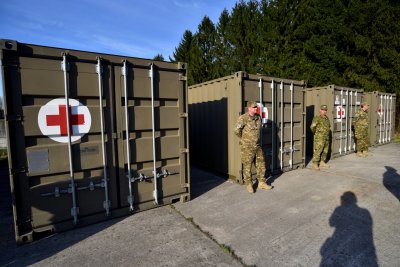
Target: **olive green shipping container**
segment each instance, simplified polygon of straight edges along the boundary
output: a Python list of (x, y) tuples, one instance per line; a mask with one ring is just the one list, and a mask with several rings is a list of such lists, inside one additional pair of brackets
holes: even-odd
[(304, 82), (249, 74), (245, 72), (237, 72), (236, 74), (188, 87), (189, 109), (190, 147), (192, 162), (226, 175), (239, 183), (243, 183), (242, 168), (240, 153), (239, 138), (234, 135), (233, 130), (239, 116), (247, 112), (246, 106), (248, 101), (255, 101), (263, 104), (262, 113), (263, 121), (262, 136), (262, 147), (265, 154), (267, 174), (273, 174), (305, 166), (305, 151), (304, 147), (305, 127)]
[(46, 234), (129, 214), (178, 201), (185, 201), (190, 199), (188, 144), (188, 126), (186, 70), (186, 64), (154, 61), (143, 59), (24, 44), (9, 40), (1, 40), (1, 70), (5, 108), (5, 126), (8, 138), (9, 167), (16, 240), (20, 242), (32, 241), (37, 233)]
[(369, 126), (370, 144), (372, 146), (385, 144), (391, 142), (393, 138), (395, 133), (396, 103), (396, 94), (385, 93), (383, 92), (373, 91), (375, 92), (364, 92), (365, 100), (370, 106), (369, 112), (370, 124)]
[(327, 105), (328, 110), (327, 115), (331, 123), (330, 144), (330, 151), (328, 157), (333, 158), (355, 152), (354, 134), (352, 128), (353, 117), (363, 100), (363, 90), (332, 85), (309, 88), (306, 89), (307, 123), (306, 121), (307, 133), (307, 155), (312, 157), (313, 151), (313, 135), (310, 129), (310, 127), (313, 117), (319, 115), (320, 106), (324, 104)]

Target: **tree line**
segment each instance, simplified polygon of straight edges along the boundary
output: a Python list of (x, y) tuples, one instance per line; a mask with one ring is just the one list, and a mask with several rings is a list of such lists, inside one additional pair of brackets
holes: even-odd
[(170, 60), (175, 62), (180, 61), (189, 63), (188, 84), (191, 85), (229, 75), (237, 71), (244, 71), (253, 74), (301, 80), (306, 80), (309, 86), (321, 86), (331, 84), (363, 89), (367, 91), (379, 91), (397, 94), (397, 100), (400, 94), (400, 22), (400, 1), (392, 0), (254, 0), (247, 1), (239, 0), (230, 12), (225, 8), (221, 13), (215, 25), (206, 15), (201, 21), (196, 32), (185, 31)]
[(370, 91), (376, 90), (395, 93), (400, 83), (400, 24), (397, 20), (400, 16), (400, 2), (385, 0), (276, 0), (246, 1), (240, 0), (229, 13), (225, 8), (220, 15), (219, 20), (215, 25), (206, 15), (201, 21), (196, 32), (185, 31), (170, 60), (188, 62), (190, 67), (188, 81), (190, 85), (229, 75), (237, 71), (244, 71), (254, 74), (258, 73), (263, 75), (305, 80), (312, 86), (334, 84), (358, 88)]

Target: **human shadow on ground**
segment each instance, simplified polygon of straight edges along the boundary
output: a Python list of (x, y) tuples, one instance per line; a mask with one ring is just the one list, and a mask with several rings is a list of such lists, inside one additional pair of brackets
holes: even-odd
[(335, 228), (333, 235), (326, 240), (320, 250), (321, 256), (321, 261), (320, 266), (378, 266), (376, 253), (373, 238), (373, 220), (368, 210), (358, 206), (356, 195), (350, 191), (346, 191), (341, 197), (341, 205), (335, 209), (329, 220), (329, 225)]
[(383, 184), (388, 191), (391, 192), (400, 202), (400, 176), (397, 172), (397, 170), (391, 167), (387, 166), (385, 166), (386, 170), (384, 174), (383, 175)]

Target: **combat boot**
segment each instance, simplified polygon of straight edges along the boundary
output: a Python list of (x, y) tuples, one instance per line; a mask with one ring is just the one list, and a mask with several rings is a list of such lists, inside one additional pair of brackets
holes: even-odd
[(361, 157), (363, 157), (363, 153), (362, 152), (358, 152), (357, 151), (356, 156)]
[(266, 182), (260, 181), (259, 180), (257, 189), (264, 189), (271, 190), (273, 187), (272, 186), (267, 184)]
[(248, 193), (254, 193), (254, 189), (252, 184), (248, 184), (246, 187)]
[(369, 152), (365, 150), (362, 152), (362, 155), (365, 159), (369, 154), (367, 153)]
[(330, 165), (329, 165), (323, 161), (321, 161), (319, 167), (322, 168), (320, 167), (325, 168), (330, 168)]
[(317, 163), (313, 163), (312, 166), (312, 170), (314, 170), (319, 171), (320, 169)]

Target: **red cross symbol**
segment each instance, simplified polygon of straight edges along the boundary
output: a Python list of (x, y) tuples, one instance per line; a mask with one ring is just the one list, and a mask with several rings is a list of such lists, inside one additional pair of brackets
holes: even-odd
[(337, 115), (339, 119), (343, 118), (344, 114), (344, 109), (342, 107), (338, 107), (337, 114)]
[[(59, 126), (60, 128), (60, 132), (61, 136), (66, 136), (68, 135), (67, 122), (67, 118), (66, 105), (59, 105), (59, 115), (46, 115), (46, 120), (47, 126)], [(75, 125), (82, 125), (85, 123), (84, 116), (83, 114), (71, 114), (71, 106), (69, 106), (69, 112), (68, 112), (70, 116), (69, 118), (70, 124), (70, 131), (71, 135), (73, 135), (72, 126)]]
[(261, 118), (266, 118), (266, 112), (262, 111), (264, 112), (261, 112), (261, 107), (259, 104), (257, 107), (257, 114), (260, 114), (261, 116)]

